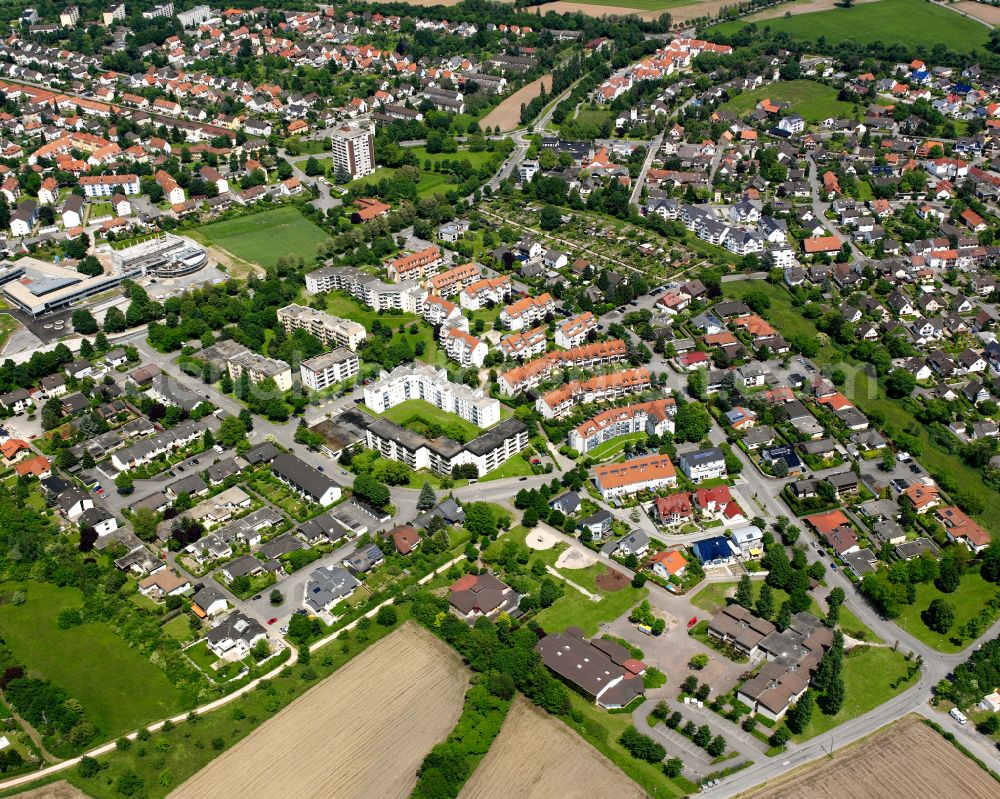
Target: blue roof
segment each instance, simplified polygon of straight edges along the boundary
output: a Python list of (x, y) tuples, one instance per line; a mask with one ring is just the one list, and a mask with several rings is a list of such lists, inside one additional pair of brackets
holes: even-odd
[(692, 550), (701, 563), (705, 563), (720, 560), (729, 559), (733, 554), (728, 541), (724, 536), (718, 536), (695, 542), (692, 546)]

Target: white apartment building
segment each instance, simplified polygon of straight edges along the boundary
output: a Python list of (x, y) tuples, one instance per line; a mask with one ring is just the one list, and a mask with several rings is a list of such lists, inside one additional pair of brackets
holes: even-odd
[(468, 285), (461, 291), (459, 299), (461, 307), (473, 311), (479, 310), (490, 303), (495, 304), (506, 301), (512, 294), (512, 284), (509, 276), (501, 276), (496, 278), (485, 278)]
[(305, 330), (328, 346), (346, 347), (356, 351), (366, 339), (366, 331), (363, 325), (353, 321), (340, 318), (323, 311), (295, 304), (278, 309), (277, 315), (285, 330), (289, 335), (299, 328)]
[(360, 370), (358, 355), (343, 346), (331, 351), (314, 357), (302, 362), (300, 366), (300, 375), (303, 385), (314, 391), (322, 391), (330, 387), (344, 382), (358, 375)]
[(597, 329), (597, 320), (589, 310), (568, 320), (556, 328), (554, 339), (556, 345), (565, 349), (569, 349), (580, 345), (584, 343), (590, 331)]
[(525, 297), (505, 307), (501, 312), (499, 318), (511, 331), (517, 331), (544, 320), (547, 314), (555, 311), (555, 303), (550, 294), (546, 292), (538, 297)]
[(117, 193), (128, 195), (138, 195), (140, 191), (140, 184), (139, 177), (133, 173), (123, 175), (110, 175), (84, 176), (79, 179), (79, 184), (83, 189), (86, 197), (109, 197)]
[(332, 156), (334, 172), (342, 171), (348, 174), (353, 179), (371, 174), (375, 171), (374, 137), (371, 130), (352, 126), (345, 125), (335, 129), (331, 134)]
[(484, 395), (483, 390), (449, 382), (446, 370), (438, 370), (428, 364), (399, 365), (392, 373), (381, 372), (378, 381), (364, 388), (364, 401), (367, 407), (380, 414), (405, 401), (412, 399), (421, 399), (447, 412), (453, 413), (482, 428), (490, 427), (500, 420), (500, 401)]
[(332, 290), (340, 290), (349, 293), (368, 306), (378, 311), (397, 309), (409, 313), (422, 314), (427, 291), (415, 280), (409, 280), (396, 283), (388, 283), (352, 267), (323, 267), (306, 275), (306, 289), (312, 293), (318, 293)]
[(485, 342), (463, 330), (458, 327), (451, 327), (441, 331), (441, 343), (446, 352), (448, 357), (465, 367), (472, 367), (481, 368), (488, 351), (488, 347)]
[(273, 379), (278, 389), (285, 392), (292, 387), (291, 369), (288, 363), (277, 359), (271, 359), (248, 350), (229, 359), (227, 365), (230, 378), (237, 381), (244, 373), (248, 375), (250, 382), (255, 385), (260, 383), (269, 378)]

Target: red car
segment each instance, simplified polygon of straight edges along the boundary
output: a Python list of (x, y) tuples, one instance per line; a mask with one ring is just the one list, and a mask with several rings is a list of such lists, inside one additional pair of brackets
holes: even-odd
[(272, 625), (278, 621), (277, 617), (272, 617), (274, 618), (269, 619), (267, 623), (268, 625)]
[(689, 629), (696, 625), (698, 621), (698, 617), (694, 615), (689, 621), (687, 625), (688, 629)]

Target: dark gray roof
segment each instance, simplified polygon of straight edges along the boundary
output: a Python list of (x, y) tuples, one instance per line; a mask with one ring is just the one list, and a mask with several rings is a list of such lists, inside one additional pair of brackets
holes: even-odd
[(271, 463), (272, 472), (288, 481), (318, 501), (330, 488), (338, 486), (335, 482), (296, 456), (286, 453), (280, 453)]

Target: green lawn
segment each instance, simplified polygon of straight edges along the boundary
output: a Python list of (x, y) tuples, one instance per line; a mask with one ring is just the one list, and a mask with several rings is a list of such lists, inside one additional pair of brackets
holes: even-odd
[(456, 153), (444, 153), (428, 154), (425, 147), (412, 147), (407, 149), (413, 152), (418, 158), (420, 167), (424, 167), (425, 161), (430, 161), (432, 165), (444, 161), (469, 161), (473, 168), (477, 169), (488, 161), (495, 154), (488, 151), (472, 152), (466, 149), (461, 149)]
[(766, 85), (744, 92), (723, 105), (721, 109), (741, 116), (753, 110), (760, 101), (768, 99), (775, 103), (786, 102), (791, 105), (790, 111), (801, 115), (807, 122), (816, 123), (830, 117), (847, 118), (858, 117), (861, 112), (859, 107), (837, 99), (837, 90), (829, 86), (810, 80), (792, 80)]
[(395, 330), (401, 324), (409, 325), (421, 319), (415, 314), (408, 313), (388, 314), (377, 311), (359, 302), (353, 297), (337, 292), (330, 292), (326, 295), (327, 311), (336, 316), (358, 322), (366, 327), (370, 331), (372, 322), (377, 318), (382, 322), (389, 325)]
[(603, 443), (583, 454), (584, 457), (588, 457), (597, 461), (609, 459), (621, 453), (627, 444), (645, 440), (647, 436), (643, 431), (616, 437)]
[[(843, 723), (863, 714), (884, 703), (907, 688), (909, 684), (904, 682), (909, 665), (902, 654), (887, 648), (872, 648), (858, 655), (844, 657), (843, 677), (845, 688), (845, 699), (840, 712), (833, 716), (824, 715), (817, 706), (814, 710), (810, 722), (803, 732), (792, 737), (798, 742), (824, 733)], [(897, 688), (892, 686), (898, 682)]]
[[(726, 598), (734, 595), (738, 583), (734, 581), (729, 582), (717, 582), (705, 583), (703, 588), (691, 597), (691, 603), (713, 615), (727, 604)], [(775, 615), (783, 603), (788, 599), (788, 595), (784, 590), (777, 588), (772, 588), (773, 602)], [(809, 611), (821, 619), (825, 617), (815, 599), (810, 595), (810, 606)], [(755, 602), (765, 581), (760, 579), (752, 581)]]
[[(437, 193), (444, 194), (453, 186), (458, 184), (448, 184), (445, 173), (424, 171), (421, 164), (420, 179), (417, 184), (417, 192), (420, 197), (430, 196)], [(380, 167), (371, 174), (354, 180), (350, 185), (353, 187), (376, 184), (384, 179), (391, 181), (394, 177), (397, 170), (392, 168)]]
[(859, 640), (863, 640), (870, 643), (881, 643), (882, 639), (877, 636), (852, 613), (848, 608), (841, 606), (839, 613), (839, 620), (838, 625), (844, 634)]
[[(632, 757), (619, 741), (621, 735), (633, 722), (631, 713), (611, 714), (571, 690), (569, 694), (573, 714), (581, 719), (580, 723), (564, 716), (563, 721), (614, 763), (629, 777), (642, 787), (649, 797), (656, 799), (671, 799), (697, 794), (697, 787), (683, 776), (673, 779), (666, 777), (659, 763), (651, 763)], [(667, 754), (674, 756), (679, 753), (674, 750)]]
[[(948, 474), (967, 493), (978, 498), (986, 511), (973, 517), (989, 530), (1000, 535), (1000, 515), (994, 511), (1000, 506), (999, 495), (985, 484), (979, 471), (968, 466), (958, 457), (941, 446), (929, 435), (926, 426), (918, 423), (913, 415), (899, 401), (888, 398), (882, 385), (869, 380), (866, 372), (860, 368), (850, 373), (851, 360), (833, 344), (823, 344), (814, 362), (821, 367), (834, 364), (848, 373), (848, 380), (842, 390), (863, 412), (881, 412), (886, 419), (883, 431), (890, 437), (906, 429), (921, 441), (924, 449), (917, 459), (932, 474)], [(754, 290), (761, 290), (770, 298), (771, 307), (763, 314), (786, 339), (798, 334), (825, 341), (811, 321), (802, 316), (801, 309), (793, 304), (791, 295), (784, 288), (761, 281), (735, 281), (723, 284), (724, 293), (728, 298), (741, 299)]]
[(293, 206), (285, 206), (249, 216), (214, 223), (196, 228), (193, 232), (208, 242), (230, 252), (240, 259), (267, 267), (275, 264), (280, 257), (299, 256), (311, 263), (316, 256), (317, 247), (331, 240), (323, 230), (307, 219)]
[(495, 469), (480, 478), (482, 482), (498, 479), (534, 475), (531, 466), (525, 458), (520, 455), (516, 455)]
[(465, 437), (467, 441), (476, 437), (482, 432), (480, 428), (457, 415), (442, 410), (424, 400), (418, 399), (412, 399), (403, 402), (386, 411), (382, 416), (402, 426), (425, 435), (428, 423), (437, 425), (443, 429), (447, 436), (449, 429), (460, 431)]
[(34, 582), (21, 585), (6, 584), (1, 587), (4, 591), (24, 590), (28, 600), (22, 605), (0, 604), (0, 635), (31, 675), (50, 680), (80, 702), (87, 718), (98, 730), (97, 738), (103, 740), (180, 710), (180, 696), (165, 674), (103, 623), (88, 623), (62, 630), (57, 627), (56, 618), (61, 610), (80, 607), (83, 603), (82, 594), (76, 589)]
[[(924, 55), (937, 44), (943, 44), (953, 51), (963, 53), (985, 48), (990, 33), (987, 27), (947, 9), (919, 0), (881, 0), (854, 6), (849, 9), (841, 8), (755, 22), (759, 29), (769, 28), (774, 31), (786, 33), (796, 39), (814, 41), (823, 36), (829, 42), (855, 41), (860, 44), (879, 42), (888, 45), (901, 45), (917, 55)], [(745, 27), (748, 22), (737, 20), (710, 28), (706, 35), (710, 40), (713, 34), (731, 35)]]
[[(566, 585), (563, 594), (553, 605), (539, 612), (536, 618), (538, 624), (548, 632), (561, 632), (571, 626), (579, 626), (587, 636), (595, 636), (601, 623), (611, 621), (626, 613), (649, 594), (646, 588), (637, 589), (630, 586), (616, 592), (595, 591), (602, 597), (601, 601), (595, 602), (586, 597), (573, 587)], [(588, 569), (596, 573), (598, 569), (603, 574), (605, 563), (582, 570), (566, 570), (561, 573), (568, 579), (594, 591), (592, 575), (587, 574)]]
[[(920, 583), (916, 585), (916, 602), (912, 605), (903, 605), (901, 615), (894, 620), (898, 626), (925, 643), (942, 652), (958, 652), (967, 645), (967, 641), (956, 644), (952, 642), (951, 636), (967, 622), (978, 614), (985, 605), (986, 600), (996, 592), (996, 587), (986, 581), (976, 572), (968, 572), (963, 577), (958, 589), (950, 594), (941, 593), (932, 583)], [(955, 609), (955, 619), (951, 634), (941, 634), (931, 630), (926, 626), (921, 618), (921, 613), (926, 610), (932, 601), (941, 598)]]
[(192, 634), (187, 615), (182, 613), (169, 621), (163, 625), (164, 632), (182, 642), (183, 643), (192, 639)]

